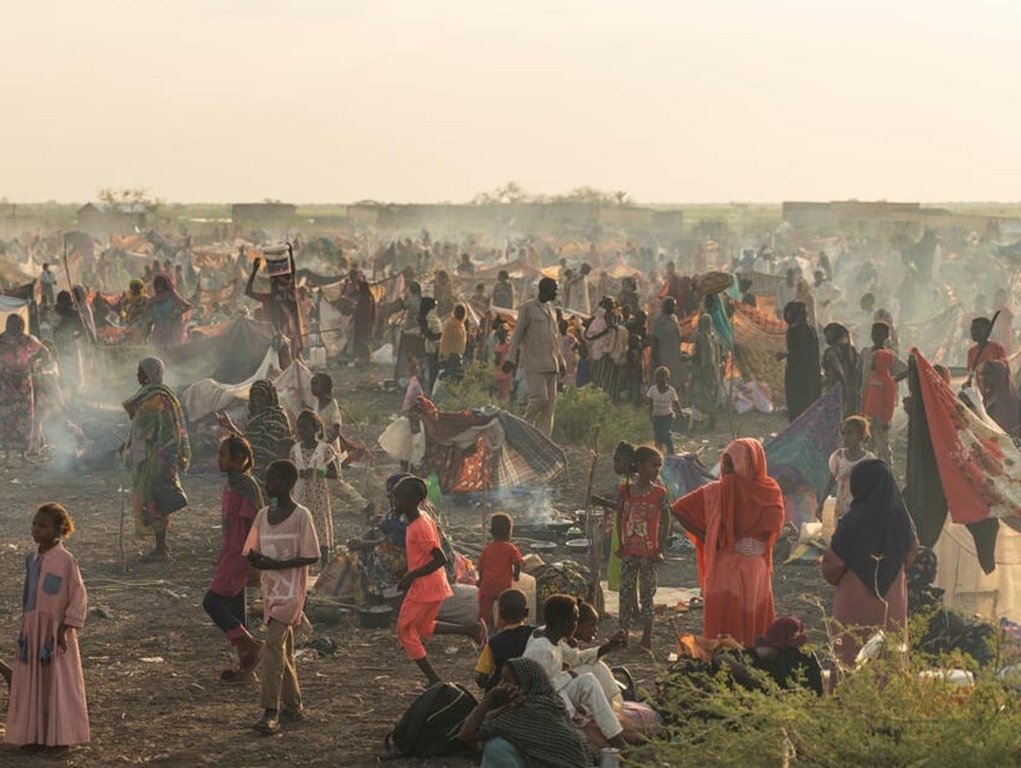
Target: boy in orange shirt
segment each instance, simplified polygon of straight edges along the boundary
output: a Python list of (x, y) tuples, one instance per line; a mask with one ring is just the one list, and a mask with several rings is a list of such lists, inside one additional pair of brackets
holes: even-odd
[(519, 579), (524, 560), (519, 550), (511, 541), (513, 522), (511, 516), (505, 513), (496, 513), (491, 518), (490, 531), (493, 541), (484, 548), (477, 564), (479, 620), (488, 623), (492, 621), (494, 605), (502, 592), (511, 587), (513, 582)]
[(441, 680), (429, 661), (422, 641), (430, 638), (435, 628), (436, 620), (442, 602), (453, 594), (444, 569), (446, 559), (443, 553), (436, 523), (428, 513), (420, 508), (428, 493), (425, 482), (419, 477), (405, 477), (395, 487), (393, 493), (395, 511), (410, 521), (406, 530), (407, 574), (399, 581), (398, 589), (405, 594), (398, 618), (397, 629), (400, 642), (409, 656), (426, 676), (428, 686), (437, 683)]

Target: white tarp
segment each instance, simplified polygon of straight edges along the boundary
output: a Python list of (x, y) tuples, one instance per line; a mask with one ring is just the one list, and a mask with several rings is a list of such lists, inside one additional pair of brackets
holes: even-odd
[(979, 564), (973, 539), (966, 526), (948, 522), (934, 548), (938, 561), (937, 586), (945, 591), (945, 605), (965, 615), (977, 615), (984, 619), (996, 622), (1003, 616), (1014, 622), (1021, 622), (1021, 533), (1000, 524), (995, 551), (996, 569), (986, 576)]

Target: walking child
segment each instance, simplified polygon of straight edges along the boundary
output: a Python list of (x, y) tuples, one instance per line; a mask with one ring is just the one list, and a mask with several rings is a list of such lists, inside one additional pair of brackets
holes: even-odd
[(298, 479), (293, 495), (296, 502), (308, 508), (312, 515), (321, 553), (321, 568), (326, 568), (335, 541), (328, 483), (328, 468), (336, 463), (336, 455), (333, 448), (323, 440), (323, 425), (318, 415), (310, 409), (303, 409), (296, 419), (298, 441), (291, 449), (290, 459), (298, 471)]
[(77, 633), (83, 626), (87, 611), (87, 595), (76, 560), (61, 543), (73, 533), (74, 526), (69, 514), (59, 503), (51, 502), (38, 507), (32, 523), (32, 537), (38, 548), (26, 558), (26, 579), (23, 594), (23, 615), (12, 672), (9, 710), (7, 714), (5, 740), (8, 744), (26, 746), (66, 747), (88, 743), (91, 738)]
[(493, 621), (493, 606), (503, 591), (510, 588), (520, 577), (521, 568), (524, 564), (524, 559), (517, 547), (511, 542), (513, 523), (511, 516), (505, 513), (496, 513), (491, 518), (490, 533), (493, 539), (483, 550), (477, 564), (479, 620), (488, 623)]
[(622, 501), (619, 511), (620, 551), (621, 559), (620, 624), (622, 630), (627, 633), (639, 609), (643, 631), (640, 647), (647, 650), (651, 648), (654, 613), (654, 598), (658, 584), (658, 566), (663, 561), (670, 516), (669, 492), (658, 480), (663, 458), (656, 449), (641, 445), (635, 451), (634, 458), (637, 474), (635, 483), (626, 483), (622, 492)]
[(818, 519), (822, 520), (822, 512), (825, 501), (833, 490), (837, 489), (835, 509), (835, 521), (839, 520), (850, 508), (852, 497), (850, 485), (851, 472), (857, 464), (864, 460), (876, 458), (874, 454), (864, 448), (870, 437), (869, 425), (865, 418), (858, 416), (851, 416), (844, 420), (841, 427), (842, 448), (833, 452), (828, 460), (831, 476), (823, 493), (817, 514)]
[(405, 533), (407, 572), (398, 585), (398, 589), (405, 594), (398, 618), (397, 631), (401, 643), (410, 658), (415, 662), (426, 677), (428, 686), (441, 680), (429, 661), (422, 641), (430, 638), (434, 630), (441, 603), (453, 594), (444, 569), (446, 558), (442, 550), (436, 521), (421, 507), (428, 494), (425, 482), (420, 478), (411, 476), (401, 480), (394, 489), (394, 507), (396, 512), (410, 521)]
[(262, 686), (261, 703), (265, 713), (253, 726), (257, 732), (268, 735), (278, 731), (282, 722), (296, 722), (304, 719), (302, 699), (294, 662), (294, 627), (301, 623), (308, 579), (308, 567), (320, 559), (320, 551), (311, 512), (295, 502), (292, 493), (298, 478), (297, 468), (290, 461), (278, 460), (270, 464), (266, 473), (267, 492), (272, 500), (271, 505), (259, 510), (243, 550), (250, 565), (261, 571), (261, 588), (266, 636), (261, 665)]
[(258, 681), (254, 671), (262, 652), (263, 642), (253, 637), (248, 628), (246, 593), (249, 577), (249, 566), (243, 550), (258, 512), (264, 505), (261, 488), (251, 473), (254, 461), (251, 446), (243, 437), (231, 434), (220, 443), (218, 458), (219, 470), (227, 474), (227, 482), (223, 490), (221, 505), (221, 520), (222, 540), (220, 553), (211, 583), (203, 601), (203, 607), (219, 629), (225, 633), (230, 643), (238, 649), (238, 668), (224, 669), (220, 677), (221, 681), (227, 683), (253, 683)]
[(664, 450), (667, 456), (675, 454), (675, 447), (672, 438), (672, 431), (675, 415), (681, 406), (676, 389), (670, 385), (670, 370), (664, 366), (659, 366), (654, 373), (654, 384), (646, 391), (646, 397), (650, 403), (650, 410), (657, 449)]

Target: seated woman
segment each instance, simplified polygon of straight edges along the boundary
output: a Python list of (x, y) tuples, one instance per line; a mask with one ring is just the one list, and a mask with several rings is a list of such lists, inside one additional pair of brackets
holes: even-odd
[(762, 688), (762, 684), (750, 670), (764, 673), (780, 687), (787, 690), (804, 687), (814, 691), (818, 696), (823, 694), (821, 666), (813, 653), (800, 650), (806, 640), (803, 622), (795, 617), (786, 616), (779, 618), (769, 626), (765, 635), (757, 639), (754, 647), (739, 654), (722, 654), (714, 660), (714, 668), (724, 664), (728, 665), (736, 682), (746, 688), (753, 690)]
[(579, 613), (576, 599), (567, 595), (553, 595), (546, 600), (545, 609), (546, 625), (535, 632), (527, 644), (524, 657), (538, 662), (549, 678), (556, 692), (560, 694), (568, 713), (572, 718), (580, 712), (594, 720), (602, 737), (615, 747), (622, 747), (626, 743), (621, 735), (623, 728), (596, 677), (590, 672), (579, 673), (573, 668), (579, 665), (592, 663), (613, 650), (623, 647), (625, 638), (623, 632), (618, 632), (606, 645), (581, 651), (571, 648), (566, 641), (571, 638), (577, 627)]
[(568, 712), (541, 665), (533, 660), (524, 658), (512, 658), (504, 665), (500, 684), (490, 690), (465, 721), (459, 734), (459, 740), (470, 744), (485, 739), (481, 768), (586, 768), (593, 763), (582, 735), (569, 719)]
[[(396, 586), (407, 570), (405, 535), (408, 521), (399, 516), (393, 507), (393, 490), (399, 482), (410, 474), (401, 472), (392, 475), (386, 480), (387, 509), (374, 528), (361, 538), (348, 540), (347, 548), (357, 554), (357, 571), (360, 582), (357, 594), (364, 595), (368, 602), (379, 603), (397, 596)], [(458, 565), (464, 559), (454, 551), (449, 538), (440, 527), (441, 547), (446, 559), (447, 578), (455, 593), (442, 604), (436, 623), (435, 634), (462, 634), (474, 638), (480, 645), (484, 644), (488, 631), (484, 623), (474, 621), (477, 614), (477, 594), (475, 586), (457, 583), (460, 575)]]

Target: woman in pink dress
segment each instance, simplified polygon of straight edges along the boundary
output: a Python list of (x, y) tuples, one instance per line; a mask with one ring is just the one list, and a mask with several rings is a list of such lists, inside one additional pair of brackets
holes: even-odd
[(837, 587), (833, 607), (833, 621), (837, 624), (836, 653), (844, 664), (853, 664), (863, 642), (878, 629), (904, 633), (907, 625), (907, 589), (904, 570), (910, 564), (918, 545), (915, 529), (889, 467), (882, 460), (872, 459), (857, 463), (851, 474), (852, 504), (847, 514), (842, 517), (822, 561), (822, 572), (827, 581)]
[(773, 546), (785, 520), (782, 493), (777, 483), (767, 475), (766, 457), (758, 440), (743, 438), (731, 442), (722, 457), (720, 480), (704, 485), (674, 502), (673, 512), (696, 544), (699, 572), (704, 601), (704, 637), (712, 639), (729, 636), (750, 648), (776, 618), (771, 583)]
[(83, 625), (87, 611), (87, 594), (75, 559), (60, 543), (75, 530), (70, 516), (60, 504), (52, 502), (39, 507), (32, 523), (32, 535), (39, 548), (26, 558), (26, 578), (22, 621), (14, 662), (5, 738), (7, 744), (63, 747), (89, 743), (90, 734), (85, 692), (77, 635)]

